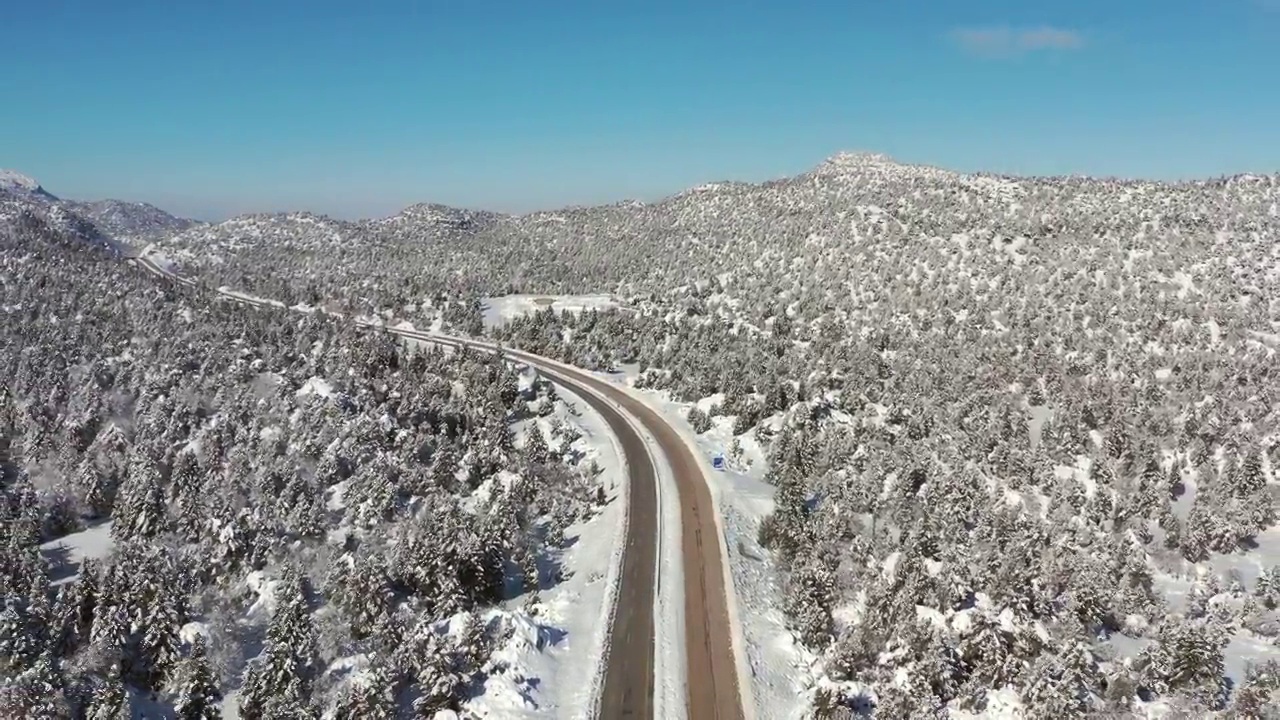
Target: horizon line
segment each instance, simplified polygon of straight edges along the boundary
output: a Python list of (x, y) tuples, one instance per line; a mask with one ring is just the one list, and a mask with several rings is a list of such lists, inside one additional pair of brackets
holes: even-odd
[(241, 218), (297, 214), (305, 214), (340, 223), (356, 224), (396, 218), (413, 208), (424, 206), (437, 206), (443, 209), (509, 218), (522, 218), (542, 214), (605, 208), (629, 204), (646, 206), (657, 205), (688, 193), (723, 185), (756, 186), (799, 178), (851, 160), (861, 160), (906, 168), (937, 171), (960, 177), (979, 177), (1020, 181), (1051, 180), (1089, 180), (1098, 182), (1190, 185), (1250, 176), (1263, 177), (1280, 176), (1280, 169), (1269, 171), (1240, 171), (1228, 173), (1165, 178), (1130, 175), (1092, 175), (1088, 173), (1044, 174), (981, 170), (962, 171), (928, 163), (901, 161), (886, 153), (867, 150), (842, 150), (829, 155), (807, 170), (792, 174), (783, 174), (760, 180), (723, 179), (706, 181), (663, 194), (651, 200), (627, 197), (605, 202), (576, 203), (517, 212), (493, 210), (472, 206), (453, 205), (428, 200), (413, 202), (390, 214), (343, 217), (325, 212), (305, 209), (287, 209), (241, 212), (210, 220), (173, 214), (151, 201), (119, 198), (108, 196), (90, 199), (64, 197), (50, 192), (40, 180), (16, 170), (0, 168), (0, 174), (7, 172), (35, 181), (34, 193), (42, 192), (61, 201), (83, 203), (104, 202), (108, 201), (147, 205), (177, 218), (207, 224), (218, 224)]

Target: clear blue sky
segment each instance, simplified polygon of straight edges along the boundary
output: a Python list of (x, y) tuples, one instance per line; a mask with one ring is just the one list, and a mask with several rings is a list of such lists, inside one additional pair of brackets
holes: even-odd
[(513, 211), (568, 204), (658, 197), (699, 182), (721, 179), (760, 180), (803, 171), (840, 149), (865, 149), (953, 169), (1178, 177), (1280, 169), (1280, 0), (1077, 0), (1058, 2), (933, 0), (768, 2), (705, 0), (400, 1), (277, 0), (200, 2), (7, 1), (0, 24), (0, 166), (27, 172), (61, 196), (142, 199), (177, 212), (211, 219), (249, 210), (308, 209), (346, 217), (387, 214), (418, 200)]

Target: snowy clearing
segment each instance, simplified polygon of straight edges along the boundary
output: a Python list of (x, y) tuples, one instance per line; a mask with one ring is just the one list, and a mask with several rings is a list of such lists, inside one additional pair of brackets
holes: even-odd
[(67, 583), (75, 579), (78, 575), (81, 564), (87, 559), (100, 559), (109, 555), (115, 543), (111, 535), (111, 521), (91, 525), (85, 529), (45, 543), (41, 547), (41, 551), (52, 567), (51, 578), (55, 586)]
[(484, 324), (487, 329), (500, 325), (512, 318), (549, 308), (557, 312), (579, 312), (590, 309), (600, 310), (620, 306), (616, 298), (606, 294), (592, 295), (564, 295), (552, 296), (530, 295), (512, 295), (484, 298), (482, 311)]

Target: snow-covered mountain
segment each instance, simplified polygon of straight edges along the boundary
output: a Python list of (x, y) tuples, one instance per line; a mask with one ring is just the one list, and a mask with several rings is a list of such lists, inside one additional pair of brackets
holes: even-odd
[(0, 169), (0, 221), (27, 213), (46, 218), (54, 228), (94, 242), (110, 242), (128, 245), (146, 242), (184, 230), (200, 223), (194, 220), (174, 216), (150, 204), (117, 200), (80, 201), (63, 199), (47, 191), (37, 180), (16, 171)]
[(406, 208), (399, 213), (390, 217), (368, 221), (367, 225), (374, 228), (385, 229), (401, 228), (410, 226), (418, 228), (437, 228), (443, 231), (473, 231), (490, 226), (498, 221), (502, 215), (485, 211), (478, 211), (456, 208), (436, 203), (419, 203)]
[(66, 202), (70, 207), (113, 237), (131, 242), (151, 240), (171, 235), (202, 223), (198, 221), (175, 216), (147, 203), (107, 199), (87, 202)]
[[(1054, 253), (1081, 242), (1101, 253), (1109, 237), (1132, 237), (1154, 222), (1164, 231), (1197, 232), (1229, 215), (1237, 217), (1237, 229), (1274, 217), (1278, 175), (1244, 176), (1178, 183), (1067, 177), (1025, 177), (960, 172), (899, 162), (878, 153), (839, 153), (799, 175), (758, 183), (713, 181), (650, 203), (627, 202), (508, 216), (417, 204), (389, 218), (351, 222), (327, 219), (301, 222), (297, 213), (255, 215), (192, 228), (159, 242), (163, 251), (189, 265), (205, 266), (225, 284), (325, 285), (335, 297), (359, 287), (360, 302), (395, 303), (375, 297), (392, 288), (428, 295), (446, 288), (472, 288), (484, 294), (527, 293), (662, 295), (720, 277), (734, 277), (742, 290), (759, 294), (743, 308), (762, 322), (773, 310), (762, 298), (787, 298), (813, 320), (812, 309), (843, 303), (835, 287), (866, 287), (864, 275), (909, 247), (930, 264), (946, 264), (960, 236), (990, 247), (990, 260), (1024, 261), (1033, 242)], [(1235, 237), (1255, 252), (1256, 237), (1243, 232)]]
[(76, 211), (73, 203), (66, 203), (44, 190), (39, 183), (28, 177), (11, 171), (0, 171), (0, 224), (14, 224), (18, 226), (34, 226), (45, 224), (69, 238), (92, 244), (107, 246), (119, 251), (121, 247), (117, 241), (99, 228), (96, 224)]
[(57, 200), (54, 196), (45, 191), (35, 179), (15, 171), (0, 169), (0, 193), (20, 194), (50, 200)]

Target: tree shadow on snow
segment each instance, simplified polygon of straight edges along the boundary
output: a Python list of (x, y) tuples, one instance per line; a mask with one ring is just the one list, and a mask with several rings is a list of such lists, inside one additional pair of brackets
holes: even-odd
[(546, 552), (538, 552), (537, 563), (540, 590), (544, 591), (553, 589), (572, 576), (572, 572), (566, 568), (558, 550), (554, 554)]
[(48, 578), (51, 583), (57, 583), (71, 578), (79, 573), (81, 563), (72, 561), (70, 557), (70, 547), (64, 544), (59, 544), (52, 547), (41, 548), (41, 553), (48, 568)]
[[(84, 559), (88, 557), (99, 557), (106, 554), (102, 549), (81, 548), (79, 553), (73, 553), (76, 547), (67, 539), (89, 533), (108, 523), (110, 519), (105, 518), (86, 522), (83, 529), (79, 531), (50, 542), (41, 547), (41, 553), (46, 563), (50, 582), (55, 585), (68, 582), (79, 575)], [(106, 551), (110, 546), (110, 539), (108, 535)]]

